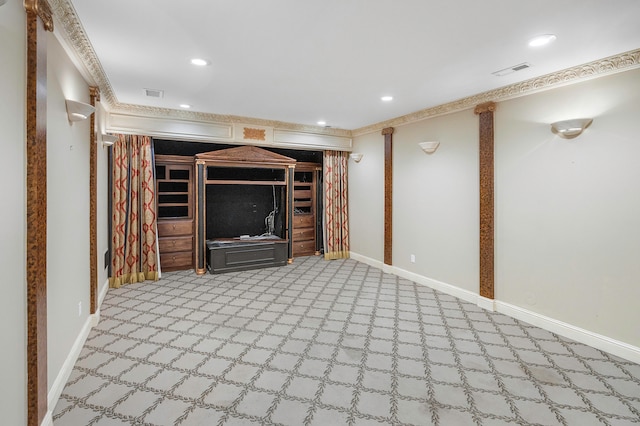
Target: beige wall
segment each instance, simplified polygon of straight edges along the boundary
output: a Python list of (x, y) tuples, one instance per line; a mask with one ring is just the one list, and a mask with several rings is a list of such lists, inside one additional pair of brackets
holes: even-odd
[(11, 0), (0, 8), (0, 120), (2, 132), (2, 154), (0, 158), (0, 181), (2, 185), (2, 203), (0, 241), (0, 265), (2, 289), (0, 300), (0, 340), (3, 346), (0, 367), (0, 405), (1, 423), (8, 425), (26, 425), (26, 273), (25, 252), (26, 248), (25, 147), (25, 51), (26, 47), (25, 32), (25, 14), (22, 2)]
[[(499, 103), (495, 116), (495, 152), (496, 300), (505, 307), (523, 309), (529, 317), (542, 316), (548, 324), (557, 321), (640, 348), (640, 261), (640, 167), (636, 164), (640, 154), (640, 70), (633, 70)], [(395, 271), (445, 285), (457, 295), (478, 300), (478, 119), (470, 110), (396, 127), (394, 134), (393, 262)], [(378, 133), (354, 137), (354, 151), (366, 153), (359, 165), (351, 164), (349, 178), (351, 246), (353, 254), (374, 262), (382, 262), (383, 244), (383, 136)], [(594, 123), (584, 134), (573, 140), (562, 139), (550, 132), (549, 122), (582, 116), (594, 117)], [(429, 157), (418, 150), (417, 143), (422, 140), (440, 140), (441, 147)], [(415, 254), (416, 264), (409, 261), (409, 254)]]
[(53, 385), (76, 340), (89, 317), (89, 286), (90, 280), (89, 257), (89, 180), (90, 120), (69, 123), (64, 99), (69, 99), (89, 103), (89, 87), (74, 66), (53, 34), (49, 33), (48, 43), (47, 108), (47, 261), (48, 359), (49, 389)]
[[(475, 291), (479, 277), (478, 266), (478, 157), (477, 138), (478, 118), (470, 110), (400, 127), (394, 131), (393, 210), (393, 266), (468, 290)], [(437, 152), (427, 156), (417, 144), (422, 141), (441, 141)], [(410, 262), (412, 253), (415, 257), (415, 263)]]
[[(496, 294), (497, 299), (618, 340), (640, 347), (640, 179), (640, 70), (635, 70), (501, 103), (496, 113)], [(576, 117), (594, 117), (594, 123), (578, 138), (567, 140), (550, 133), (549, 122)]]
[(359, 164), (350, 158), (348, 164), (348, 206), (350, 218), (349, 225), (351, 251), (382, 262), (384, 253), (383, 249), (384, 237), (382, 232), (384, 225), (384, 151), (383, 136), (377, 133), (363, 136), (355, 140), (359, 141), (352, 151), (364, 154)]

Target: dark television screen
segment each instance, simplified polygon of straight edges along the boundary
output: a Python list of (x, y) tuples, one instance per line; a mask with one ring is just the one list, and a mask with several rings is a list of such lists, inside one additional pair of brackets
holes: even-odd
[(245, 235), (253, 236), (265, 234), (266, 230), (265, 220), (274, 208), (274, 192), (275, 194), (275, 205), (277, 209), (274, 220), (275, 229), (274, 234), (282, 238), (284, 237), (285, 197), (283, 186), (260, 185), (216, 185), (206, 185), (206, 234), (207, 240), (219, 238), (235, 238)]

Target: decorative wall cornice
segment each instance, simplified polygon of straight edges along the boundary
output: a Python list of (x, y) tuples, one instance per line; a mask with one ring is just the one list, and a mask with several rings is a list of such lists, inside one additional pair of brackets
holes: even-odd
[(72, 48), (95, 84), (100, 88), (102, 106), (109, 112), (157, 118), (169, 118), (212, 123), (241, 123), (249, 125), (264, 126), (293, 131), (350, 138), (354, 136), (380, 131), (384, 128), (395, 127), (437, 116), (472, 108), (479, 104), (491, 101), (497, 102), (585, 80), (640, 67), (640, 49), (620, 54), (511, 85), (489, 91), (434, 107), (425, 109), (399, 117), (353, 130), (330, 128), (231, 115), (224, 115), (120, 103), (117, 99), (113, 89), (70, 0), (49, 0), (54, 19), (58, 25), (61, 34)]
[(81, 62), (93, 81), (91, 83), (97, 86), (101, 94), (101, 103), (108, 109), (117, 102), (113, 89), (84, 29), (73, 6), (69, 0), (49, 0), (53, 11), (53, 15), (61, 34), (67, 42), (69, 46), (73, 48), (77, 57)]
[(351, 138), (351, 130), (333, 128), (329, 128), (270, 120), (232, 115), (226, 115), (174, 109), (153, 107), (141, 105), (117, 103), (109, 106), (109, 112), (157, 118), (170, 118), (212, 123), (241, 123), (247, 125), (271, 127), (282, 130), (290, 130), (300, 132)]
[(387, 127), (395, 127), (408, 124), (429, 118), (473, 108), (477, 105), (492, 101), (498, 102), (578, 82), (640, 67), (640, 49), (631, 51), (549, 74), (521, 82), (434, 107), (425, 109), (389, 120), (352, 130), (352, 136), (357, 136), (376, 132)]

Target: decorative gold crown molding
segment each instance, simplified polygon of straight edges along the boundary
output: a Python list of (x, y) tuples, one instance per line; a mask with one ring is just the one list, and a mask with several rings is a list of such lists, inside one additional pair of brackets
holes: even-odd
[(395, 127), (423, 120), (429, 118), (473, 108), (477, 105), (493, 101), (494, 102), (502, 101), (558, 87), (640, 67), (640, 49), (627, 52), (539, 77), (472, 96), (434, 107), (425, 109), (389, 120), (352, 130), (352, 136), (357, 136), (375, 132), (387, 127)]

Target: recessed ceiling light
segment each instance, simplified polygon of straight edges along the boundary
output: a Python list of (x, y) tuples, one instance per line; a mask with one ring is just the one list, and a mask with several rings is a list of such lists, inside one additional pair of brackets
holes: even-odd
[(391, 96), (383, 96), (382, 95), (381, 100), (385, 102), (389, 102), (389, 101), (393, 100), (393, 97)]
[(191, 105), (187, 104), (180, 104), (179, 106), (182, 108), (187, 109), (191, 108)]
[(316, 123), (320, 126), (326, 126), (326, 121), (319, 121)]
[(538, 47), (546, 45), (550, 43), (556, 39), (556, 35), (552, 34), (542, 34), (544, 35), (540, 35), (533, 38), (529, 41), (529, 46), (532, 47)]
[(201, 58), (194, 58), (189, 62), (193, 65), (200, 66), (204, 66), (209, 65), (209, 61), (206, 60)]

